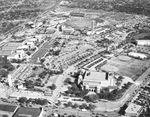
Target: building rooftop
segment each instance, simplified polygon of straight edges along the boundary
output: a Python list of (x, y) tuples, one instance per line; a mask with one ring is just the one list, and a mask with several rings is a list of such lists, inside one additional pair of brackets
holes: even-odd
[(14, 46), (6, 46), (1, 49), (3, 50), (9, 50), (14, 51), (18, 48)]
[(38, 117), (41, 113), (42, 109), (38, 108), (34, 108), (24, 107), (20, 107), (17, 111), (13, 116), (14, 117)]
[(0, 105), (0, 111), (12, 112), (16, 112), (15, 111), (17, 108), (17, 106), (13, 105), (1, 104)]
[(4, 50), (9, 50), (13, 51), (17, 49), (18, 47), (22, 45), (22, 43), (18, 43), (13, 42), (9, 43), (1, 49)]
[(9, 42), (7, 46), (16, 47), (20, 46), (21, 44), (22, 46), (22, 43), (16, 42), (17, 43), (13, 42), (10, 42), (10, 44)]
[(95, 72), (91, 71), (93, 72), (86, 72), (84, 79), (84, 81), (92, 81), (96, 82), (101, 81), (105, 81), (108, 75), (108, 73), (104, 72), (97, 72), (93, 71)]
[(80, 17), (84, 17), (85, 15), (86, 14), (82, 13), (71, 12), (70, 14), (71, 16)]
[(133, 103), (129, 103), (129, 105), (125, 111), (127, 113), (131, 113), (135, 114), (140, 113), (143, 107), (139, 105)]
[(11, 54), (13, 52), (10, 50), (1, 50), (0, 52), (0, 56), (7, 56)]

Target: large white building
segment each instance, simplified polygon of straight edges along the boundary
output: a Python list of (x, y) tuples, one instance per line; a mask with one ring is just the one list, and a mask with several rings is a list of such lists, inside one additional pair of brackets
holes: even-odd
[(26, 55), (24, 50), (15, 50), (17, 51), (13, 53), (6, 58), (11, 61), (11, 60), (15, 59), (18, 60), (22, 60), (27, 57), (26, 56)]
[(144, 46), (145, 45), (146, 46), (150, 46), (150, 40), (135, 40), (137, 41), (137, 45)]
[(132, 57), (143, 59), (147, 59), (148, 57), (146, 54), (134, 52), (129, 52), (128, 55)]
[(114, 74), (112, 73), (104, 72), (86, 71), (84, 75), (83, 74), (83, 78), (80, 74), (79, 78), (78, 83), (83, 82), (83, 86), (84, 88), (89, 90), (92, 91), (100, 92), (101, 89), (106, 88), (112, 89), (117, 87), (114, 86), (116, 86), (115, 83)]
[(130, 117), (134, 117), (132, 116), (137, 117), (138, 117), (142, 111), (143, 109), (143, 107), (139, 105), (133, 103), (129, 103), (129, 104), (126, 110), (125, 111), (125, 115)]

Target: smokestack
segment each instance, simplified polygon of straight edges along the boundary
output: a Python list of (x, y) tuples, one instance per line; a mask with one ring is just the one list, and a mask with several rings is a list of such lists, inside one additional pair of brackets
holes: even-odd
[(92, 34), (94, 34), (95, 26), (95, 20), (93, 20), (91, 24)]
[(8, 84), (11, 88), (12, 86), (12, 77), (9, 73), (8, 78)]

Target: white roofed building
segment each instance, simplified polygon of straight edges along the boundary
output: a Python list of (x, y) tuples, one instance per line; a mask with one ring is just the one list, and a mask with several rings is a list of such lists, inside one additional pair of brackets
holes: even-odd
[(111, 87), (111, 88), (115, 86), (116, 86), (115, 83), (114, 75), (113, 73), (103, 72), (102, 71), (100, 72), (86, 71), (84, 76), (83, 77), (83, 85), (85, 89), (89, 89), (90, 91), (94, 91), (101, 92), (99, 91), (103, 88), (107, 88)]
[(12, 60), (14, 59), (19, 60), (23, 60), (26, 56), (25, 52), (22, 50), (18, 50), (14, 53), (13, 53), (6, 58), (11, 61)]
[(130, 117), (134, 117), (132, 116), (137, 117), (138, 117), (142, 111), (143, 109), (143, 107), (139, 105), (133, 103), (129, 103), (129, 104), (126, 110), (125, 111), (125, 115)]
[(143, 59), (147, 59), (148, 57), (146, 54), (134, 52), (129, 52), (128, 55), (132, 57)]
[(150, 46), (150, 40), (135, 40), (137, 41), (137, 45), (144, 46), (144, 45), (149, 46)]

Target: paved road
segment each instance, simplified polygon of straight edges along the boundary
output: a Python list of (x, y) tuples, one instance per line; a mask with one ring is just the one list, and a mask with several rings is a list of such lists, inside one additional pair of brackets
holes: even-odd
[(63, 85), (63, 81), (64, 81), (66, 77), (69, 72), (69, 71), (73, 71), (70, 69), (73, 69), (73, 67), (69, 67), (63, 74), (58, 76), (57, 81), (56, 79), (55, 84), (57, 88), (54, 90), (52, 98), (52, 102), (56, 102), (60, 94), (62, 85)]

